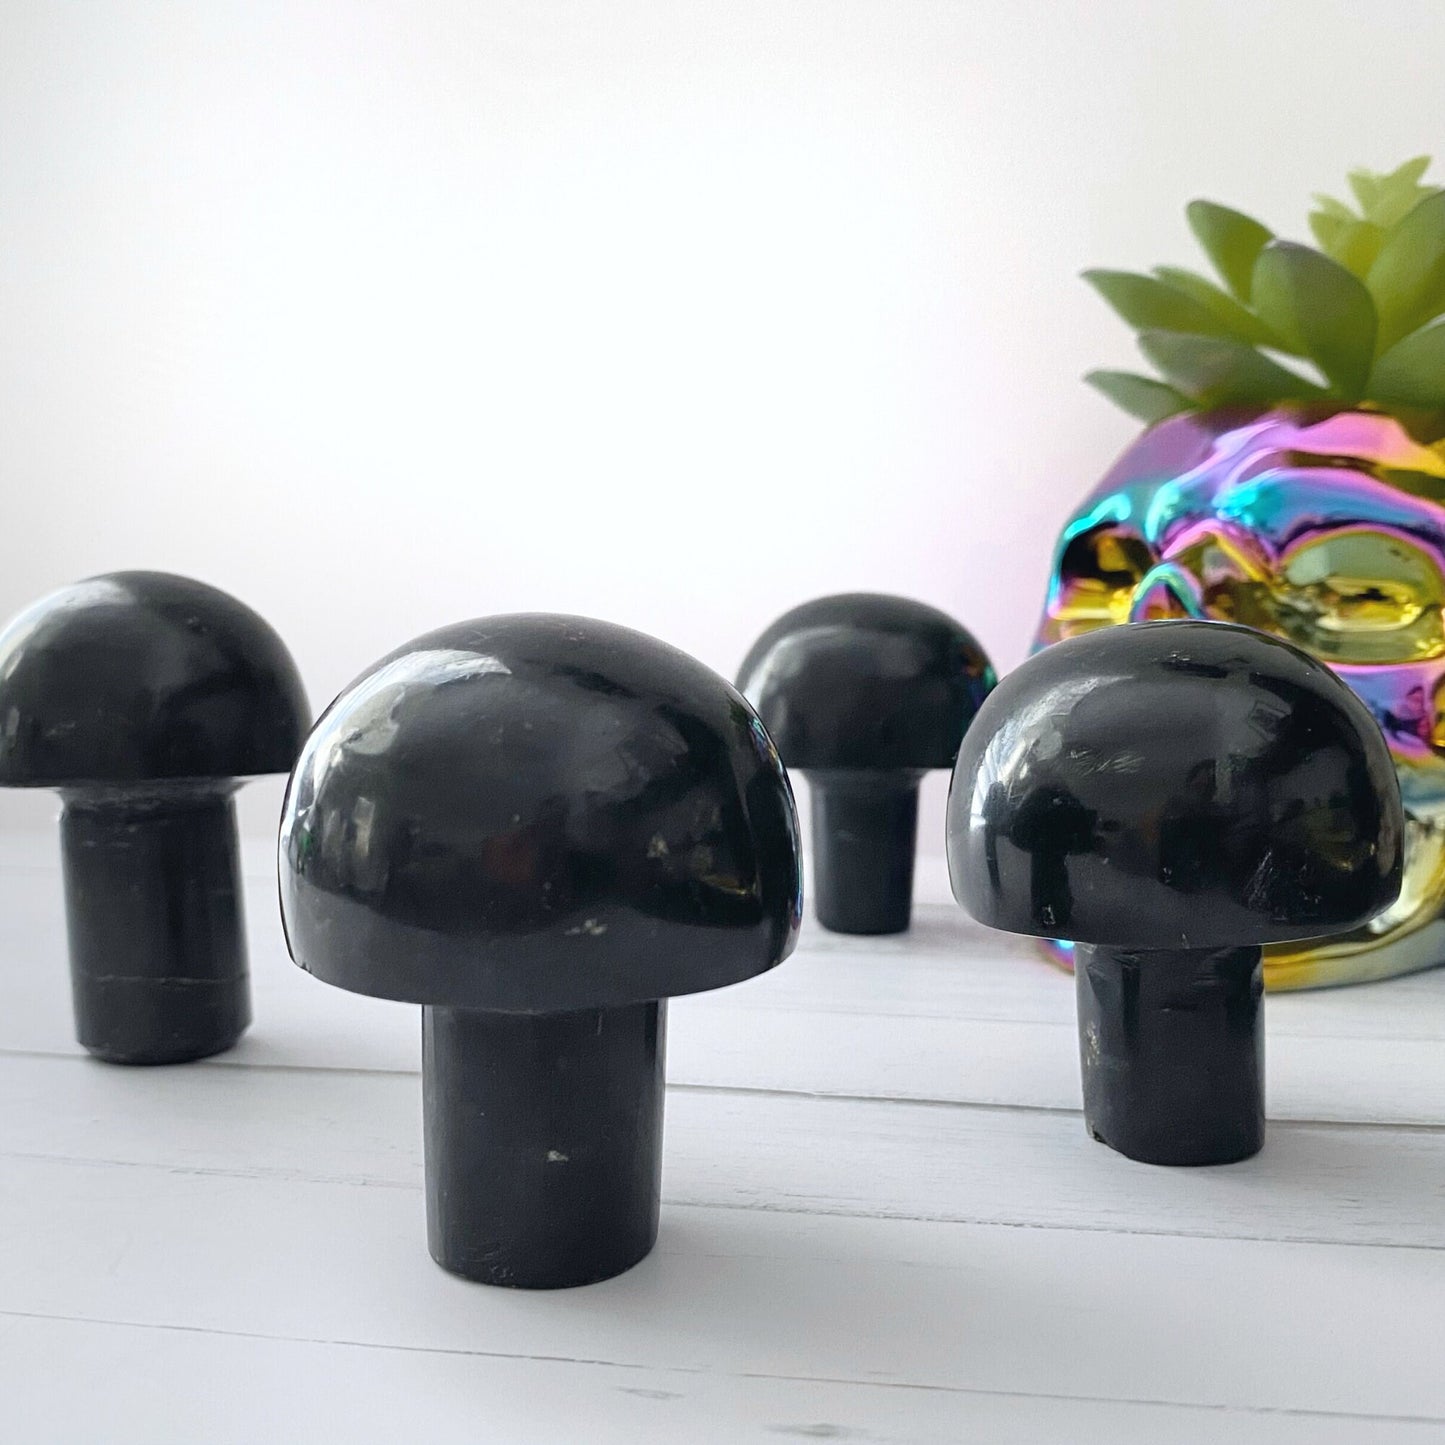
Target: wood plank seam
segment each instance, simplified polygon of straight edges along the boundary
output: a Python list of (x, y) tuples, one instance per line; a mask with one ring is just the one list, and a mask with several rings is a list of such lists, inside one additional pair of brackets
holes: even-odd
[(955, 1396), (1168, 1408), (1218, 1415), (1263, 1416), (1372, 1423), (1435, 1425), (1445, 1423), (1445, 1416), (1370, 1413), (1286, 1407), (1209, 1404), (1163, 1397), (1128, 1397), (1100, 1394), (1008, 1390), (917, 1381), (854, 1378), (843, 1376), (671, 1365), (648, 1365), (607, 1358), (403, 1344), (204, 1327), (0, 1308), (0, 1318), (50, 1321), (159, 1332), (170, 1332), (288, 1344), (316, 1345), (390, 1353), (520, 1361), (547, 1364), (580, 1365), (642, 1373), (822, 1385), (857, 1386), (893, 1391), (934, 1393)]
[[(860, 1094), (855, 1092), (742, 1085), (667, 1082), (668, 1093), (794, 1099), (812, 1099), (833, 1102), (932, 1109), (1081, 1118), (1083, 1108), (994, 1100), (951, 1099), (912, 1095)], [(211, 1069), (245, 1069), (261, 1073), (396, 1078), (419, 1077), (419, 1070), (415, 1069), (270, 1062), (218, 1057), (195, 1062), (188, 1067)], [(1304, 1129), (1334, 1131), (1374, 1130), (1430, 1136), (1445, 1133), (1445, 1125), (1430, 1122), (1270, 1116), (1270, 1129), (1281, 1131)], [(0, 1059), (7, 1058), (59, 1061), (93, 1066), (88, 1056), (69, 1049), (28, 1049), (0, 1047)]]
[[(911, 1212), (892, 1208), (885, 1211), (784, 1202), (786, 1195), (743, 1202), (672, 1195), (664, 1188), (661, 1202), (673, 1208), (703, 1208), (752, 1214), (818, 1218), (860, 1219), (886, 1224), (915, 1224), (967, 1226), (1051, 1233), (1078, 1233), (1130, 1238), (1192, 1239), (1347, 1250), (1445, 1252), (1445, 1245), (1406, 1241), (1323, 1239), (1315, 1235), (1284, 1233), (1269, 1234), (1221, 1233), (1189, 1228), (1156, 1228), (1117, 1223), (1095, 1224), (1073, 1218), (1066, 1221), (1018, 1220), (953, 1212)], [(321, 1174), (281, 1168), (230, 1169), (218, 1166), (172, 1164), (113, 1158), (81, 1157), (0, 1149), (0, 1158), (26, 1163), (80, 1169), (96, 1168), (146, 1172), (185, 1177), (386, 1190), (420, 1194), (423, 1183), (350, 1174)]]

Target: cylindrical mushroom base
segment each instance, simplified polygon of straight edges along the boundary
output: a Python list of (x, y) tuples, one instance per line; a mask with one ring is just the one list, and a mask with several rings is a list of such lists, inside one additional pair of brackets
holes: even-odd
[(542, 1289), (578, 1286), (615, 1276), (642, 1260), (655, 1242), (659, 1215), (666, 1001), (575, 1012), (528, 1015), (423, 1007), (423, 1083), (428, 1240), (433, 1259), (452, 1273), (489, 1284)]
[(905, 931), (910, 925), (917, 827), (919, 773), (911, 771), (851, 772), (838, 770), (810, 773), (813, 858), (813, 895), (817, 920), (828, 930), (850, 934), (885, 934)]
[(1193, 1165), (1228, 1163), (1256, 1154), (1264, 1140), (1263, 1030), (1261, 953), (1258, 947), (1194, 950), (1129, 951), (1079, 943), (1075, 967), (1086, 1127), (1095, 1138), (1133, 1159), (1156, 1164)]
[(65, 794), (61, 823), (61, 841), (77, 1041), (95, 1056), (117, 1064), (166, 1064), (202, 1058), (232, 1047), (251, 1020), (234, 807), (230, 790), (184, 788), (146, 799), (104, 794)]

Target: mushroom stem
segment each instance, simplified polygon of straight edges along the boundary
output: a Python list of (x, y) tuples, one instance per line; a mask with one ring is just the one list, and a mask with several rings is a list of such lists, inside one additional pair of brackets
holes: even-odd
[(233, 1046), (251, 1019), (232, 784), (178, 786), (140, 796), (116, 789), (63, 793), (61, 838), (77, 1041), (91, 1053), (110, 1062), (133, 1064), (174, 1063), (209, 1056)]
[(1252, 1156), (1264, 1143), (1264, 1111), (1261, 948), (1257, 947), (1134, 951), (1082, 943), (1077, 946), (1075, 968), (1086, 1127), (1095, 1138), (1131, 1158), (1157, 1164), (1184, 1165), (1228, 1163)]
[(655, 1241), (659, 1214), (666, 1002), (653, 1001), (604, 1009), (529, 1015), (429, 1006), (423, 1007), (423, 1085), (428, 1232), (431, 1255), (445, 1270), (486, 1283), (524, 1288), (559, 1288), (587, 1284), (617, 1275), (645, 1257)]
[(885, 934), (905, 931), (910, 923), (917, 826), (918, 791), (922, 773), (914, 770), (870, 771), (828, 770), (809, 773), (814, 861), (813, 893), (818, 921), (832, 931), (851, 934)]

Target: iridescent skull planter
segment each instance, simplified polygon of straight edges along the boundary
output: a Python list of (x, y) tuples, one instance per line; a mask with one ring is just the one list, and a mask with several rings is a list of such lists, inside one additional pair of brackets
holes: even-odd
[[(1062, 530), (1037, 646), (1114, 624), (1165, 617), (1193, 617), (1245, 624), (1293, 642), (1332, 667), (1364, 701), (1380, 726), (1396, 764), (1406, 811), (1405, 875), (1399, 902), (1361, 929), (1325, 942), (1280, 945), (1264, 949), (1265, 987), (1278, 990), (1336, 985), (1394, 976), (1445, 963), (1445, 477), (1445, 441), (1381, 412), (1295, 405), (1183, 413), (1154, 425), (1128, 449)], [(1057, 945), (1056, 959), (1070, 962), (1070, 945)]]

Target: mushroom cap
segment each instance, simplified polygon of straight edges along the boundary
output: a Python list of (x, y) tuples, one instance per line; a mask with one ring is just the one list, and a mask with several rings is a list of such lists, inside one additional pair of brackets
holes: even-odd
[(759, 637), (740, 668), (739, 687), (753, 701), (787, 765), (800, 770), (919, 770), (952, 767), (966, 729), (996, 681), (994, 671), (981, 646), (965, 628), (939, 609), (909, 599), (881, 594), (853, 593), (820, 598), (786, 612)]
[(720, 987), (765, 971), (784, 960), (794, 945), (802, 911), (798, 829), (791, 789), (771, 740), (751, 707), (729, 684), (683, 652), (630, 629), (584, 618), (527, 613), (474, 620), (433, 631), (390, 654), (344, 690), (317, 724), (290, 779), (280, 827), (282, 917), (292, 959), (321, 979), (356, 992), (432, 1005), (532, 1014), (607, 1007)]
[(1099, 630), (1047, 647), (1003, 680), (980, 711), (959, 755), (947, 805), (947, 849), (954, 896), (980, 923), (1011, 932), (1140, 950), (1231, 947), (1327, 936), (1363, 924), (1395, 900), (1399, 892), (1404, 822), (1395, 770), (1380, 730), (1361, 701), (1332, 671), (1290, 644), (1235, 624), (1159, 620)]
[(198, 581), (162, 572), (128, 571), (99, 576), (67, 586), (30, 605), (0, 633), (0, 787), (59, 787), (234, 778), (290, 771), (311, 722), (310, 707), (295, 663), (278, 635), (259, 615), (228, 594)]

